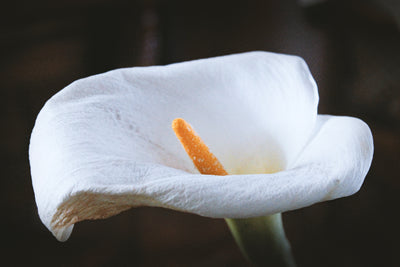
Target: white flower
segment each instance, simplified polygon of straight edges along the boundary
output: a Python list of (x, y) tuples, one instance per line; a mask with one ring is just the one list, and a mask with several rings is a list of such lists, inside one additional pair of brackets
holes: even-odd
[[(300, 57), (262, 52), (247, 53), (161, 66), (120, 69), (76, 81), (51, 98), (41, 110), (32, 133), (30, 147), (30, 160), (33, 185), (40, 218), (57, 239), (64, 241), (70, 236), (74, 223), (83, 220), (109, 217), (129, 208), (142, 205), (163, 207), (218, 218), (242, 218), (266, 215), (301, 208), (318, 202), (350, 195), (358, 191), (370, 167), (373, 151), (372, 135), (367, 125), (357, 118), (317, 115), (318, 94), (316, 85), (304, 61)], [(231, 175), (224, 176), (200, 175), (171, 130), (171, 122), (178, 117), (185, 118), (194, 128)]]

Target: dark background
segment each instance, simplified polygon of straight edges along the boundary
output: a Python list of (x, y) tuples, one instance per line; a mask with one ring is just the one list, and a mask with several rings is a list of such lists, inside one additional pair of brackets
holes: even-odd
[(38, 1), (15, 1), (1, 7), (0, 16), (1, 41), (0, 82), (1, 154), (1, 186), (0, 197), (1, 261), (5, 266), (247, 266), (223, 221), (157, 208), (136, 208), (106, 220), (84, 222), (77, 224), (71, 238), (65, 243), (59, 243), (41, 223), (38, 217), (31, 183), (28, 156), (29, 138), (36, 116), (47, 99), (74, 80), (116, 68), (169, 63), (246, 51), (261, 50), (300, 55), (306, 60), (319, 86), (320, 100), (319, 113), (358, 116), (371, 126), (375, 143), (375, 154), (371, 169), (360, 192), (348, 198), (322, 203), (284, 214), (285, 227), (299, 266), (399, 266), (399, 222), (397, 214), (400, 197), (400, 58), (399, 5), (396, 0), (368, 1), (326, 1), (311, 5), (302, 5), (297, 1), (216, 1), (167, 1), (79, 0)]

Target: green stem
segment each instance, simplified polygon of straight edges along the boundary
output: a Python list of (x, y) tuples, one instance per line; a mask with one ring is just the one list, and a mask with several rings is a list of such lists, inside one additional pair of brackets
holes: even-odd
[(292, 267), (296, 266), (291, 251), (290, 245), (285, 235), (282, 222), (281, 213), (279, 213), (269, 216), (241, 219), (225, 219), (235, 239), (243, 254), (253, 263), (257, 266), (284, 267)]

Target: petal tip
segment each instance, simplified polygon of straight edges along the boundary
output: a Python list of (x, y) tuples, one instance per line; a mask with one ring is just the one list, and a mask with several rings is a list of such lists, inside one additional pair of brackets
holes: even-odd
[(52, 233), (58, 241), (63, 242), (67, 241), (69, 238), (72, 232), (74, 225), (75, 224), (73, 224), (66, 227), (56, 228), (52, 228), (51, 231)]

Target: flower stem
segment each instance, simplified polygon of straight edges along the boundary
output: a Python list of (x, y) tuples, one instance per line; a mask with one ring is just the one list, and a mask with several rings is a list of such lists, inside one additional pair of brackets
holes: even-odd
[(285, 235), (282, 222), (281, 213), (278, 213), (273, 215), (260, 217), (241, 219), (225, 219), (236, 241), (242, 252), (248, 259), (250, 261), (257, 266), (286, 267), (296, 267), (295, 262), (291, 252), (290, 244)]

